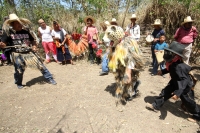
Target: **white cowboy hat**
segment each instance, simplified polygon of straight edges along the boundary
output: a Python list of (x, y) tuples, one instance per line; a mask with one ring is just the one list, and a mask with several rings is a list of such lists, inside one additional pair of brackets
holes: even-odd
[(129, 19), (137, 19), (136, 14), (132, 14), (131, 18)]
[(154, 24), (151, 24), (152, 26), (157, 25), (161, 26), (162, 24), (160, 19), (156, 19), (154, 22)]
[(111, 25), (109, 21), (104, 21), (106, 22), (100, 23), (100, 25), (101, 27), (106, 29), (108, 25), (109, 27)]
[(148, 35), (146, 38), (146, 41), (149, 43), (153, 42), (154, 38), (152, 35)]
[(192, 20), (190, 16), (188, 16), (183, 20), (185, 21), (180, 24), (182, 25), (189, 22), (194, 22), (194, 20)]
[(116, 19), (114, 18), (112, 18), (111, 22), (116, 22)]
[(114, 22), (115, 23), (114, 26), (116, 24), (117, 26), (117, 20), (115, 18), (111, 18), (113, 19), (110, 21), (110, 23), (112, 26)]
[(108, 25), (109, 27), (110, 23), (109, 21), (105, 21), (104, 23), (107, 27)]
[(87, 16), (84, 18), (84, 22), (87, 23), (87, 20), (90, 19), (92, 20), (92, 24), (94, 24), (96, 21), (96, 19), (91, 16)]

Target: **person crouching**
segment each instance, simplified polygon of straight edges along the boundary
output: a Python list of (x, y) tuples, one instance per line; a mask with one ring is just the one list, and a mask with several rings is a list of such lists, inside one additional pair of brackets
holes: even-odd
[(166, 69), (162, 70), (163, 71), (158, 71), (158, 75), (169, 73), (171, 77), (171, 79), (166, 87), (162, 90), (160, 94), (155, 100), (152, 104), (148, 103), (147, 102), (146, 108), (152, 110), (156, 112), (163, 106), (164, 102), (171, 98), (175, 100), (177, 100), (180, 98), (186, 109), (192, 114), (193, 114), (192, 118), (188, 118), (189, 122), (190, 121), (196, 122), (196, 120), (200, 120), (200, 111), (195, 101), (194, 100), (194, 91), (192, 90), (193, 84), (193, 82), (189, 74), (191, 67), (183, 62), (184, 55), (183, 57), (184, 46), (179, 43), (174, 41), (169, 47), (170, 48), (165, 48), (164, 55), (163, 57), (166, 62)]

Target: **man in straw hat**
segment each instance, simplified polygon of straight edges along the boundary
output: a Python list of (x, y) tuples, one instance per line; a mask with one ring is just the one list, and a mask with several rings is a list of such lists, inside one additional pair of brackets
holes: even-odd
[(98, 43), (99, 41), (98, 31), (96, 27), (92, 25), (97, 21), (91, 16), (86, 16), (84, 19), (84, 21), (86, 25), (84, 28), (84, 31), (88, 38), (89, 50), (89, 59), (92, 65), (94, 62), (94, 55), (95, 57), (94, 52), (94, 50), (92, 46), (93, 42), (93, 36), (94, 36), (98, 37), (96, 39)]
[(137, 24), (135, 22), (137, 18), (135, 14), (132, 14), (131, 19), (130, 17), (131, 24), (130, 24), (127, 26), (125, 31), (126, 35), (128, 35), (135, 39), (137, 41), (139, 41), (140, 37), (140, 26)]
[(116, 25), (117, 27), (118, 23), (117, 25), (117, 20), (114, 18), (112, 18), (111, 22), (110, 20), (110, 25)]
[(44, 50), (46, 54), (46, 58), (45, 63), (49, 63), (50, 61), (50, 52), (52, 52), (54, 60), (57, 62), (56, 47), (53, 42), (53, 39), (51, 35), (52, 29), (51, 27), (47, 26), (44, 20), (43, 19), (39, 19), (38, 22), (40, 26), (38, 29), (38, 33), (40, 38), (42, 39), (42, 43)]
[[(14, 76), (15, 82), (15, 83), (19, 89), (22, 89), (23, 87), (22, 83), (24, 71), (26, 66), (39, 69), (43, 75), (48, 81), (51, 84), (55, 85), (56, 83), (53, 79), (52, 75), (51, 74), (41, 61), (39, 56), (34, 52), (32, 51), (36, 51), (36, 42), (35, 42), (33, 37), (32, 36), (28, 31), (23, 28), (25, 28), (31, 24), (31, 23), (28, 19), (22, 18), (17, 18), (19, 17), (15, 14), (10, 14), (9, 17), (9, 19), (4, 22), (3, 26), (4, 34), (2, 38), (2, 42), (0, 42), (0, 48), (11, 47), (12, 49), (12, 56), (14, 64), (15, 70)], [(7, 46), (8, 43), (11, 46)], [(12, 29), (9, 28), (12, 27)], [(32, 49), (31, 47), (32, 44)]]
[(165, 33), (161, 26), (162, 26), (161, 20), (160, 19), (156, 19), (154, 22), (154, 24), (150, 24), (154, 27), (154, 29), (152, 33), (152, 37), (153, 35), (154, 39), (151, 46), (152, 58), (152, 67), (156, 62), (156, 56), (154, 51), (155, 49), (155, 44), (159, 41), (159, 37), (162, 35), (165, 35)]
[(188, 16), (183, 20), (185, 21), (181, 23), (181, 27), (177, 29), (177, 30), (174, 36), (175, 40), (180, 43), (185, 47), (184, 53), (183, 54), (185, 58), (184, 57), (184, 61), (187, 65), (189, 62), (189, 60), (192, 49), (192, 42), (193, 44), (198, 35), (198, 33), (197, 29), (193, 26), (192, 27), (192, 22), (193, 24), (194, 20), (192, 20), (190, 16)]
[(200, 120), (200, 111), (196, 104), (194, 100), (194, 92), (191, 88), (193, 87), (193, 82), (189, 74), (191, 67), (183, 62), (183, 57), (184, 46), (174, 41), (174, 43), (173, 41), (169, 47), (170, 48), (165, 48), (164, 56), (163, 57), (166, 62), (166, 69), (163, 70), (158, 72), (158, 75), (169, 73), (171, 77), (171, 79), (167, 85), (161, 92), (160, 94), (155, 100), (152, 104), (148, 103), (147, 102), (146, 108), (156, 112), (163, 106), (164, 102), (171, 98), (174, 100), (178, 100), (178, 98), (180, 98), (185, 107), (193, 116), (192, 118), (188, 118), (189, 121), (191, 121), (195, 122), (196, 120)]

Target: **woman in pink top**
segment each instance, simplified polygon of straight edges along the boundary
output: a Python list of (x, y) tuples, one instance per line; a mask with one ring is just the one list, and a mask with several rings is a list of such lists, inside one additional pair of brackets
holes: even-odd
[(184, 45), (185, 49), (183, 53), (183, 54), (185, 58), (184, 57), (184, 61), (187, 65), (189, 62), (189, 60), (192, 49), (192, 44), (197, 37), (198, 36), (198, 32), (196, 28), (193, 25), (192, 27), (192, 22), (194, 22), (194, 20), (192, 20), (190, 16), (188, 16), (183, 20), (185, 21), (181, 23), (181, 27), (177, 29), (177, 30), (174, 36), (175, 40), (183, 45)]
[[(84, 30), (85, 34), (87, 34), (89, 47), (89, 59), (92, 65), (94, 62), (94, 55), (95, 57), (94, 53), (94, 50), (92, 46), (92, 43), (95, 43), (99, 41), (98, 32), (97, 28), (94, 26), (92, 25), (94, 24), (96, 20), (91, 16), (88, 16), (84, 18), (84, 22), (86, 23), (86, 27), (85, 25)], [(97, 40), (95, 41), (93, 40), (93, 36), (97, 36), (96, 37)]]

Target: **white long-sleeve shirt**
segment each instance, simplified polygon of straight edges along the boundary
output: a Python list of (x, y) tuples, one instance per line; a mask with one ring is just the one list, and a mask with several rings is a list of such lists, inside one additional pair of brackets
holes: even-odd
[[(133, 37), (135, 40), (139, 41), (140, 37), (140, 26), (136, 24), (135, 23), (135, 27), (134, 25), (132, 28), (130, 23), (126, 28), (126, 31), (124, 32), (128, 32), (132, 38)], [(130, 29), (130, 27), (131, 27), (131, 28)]]

